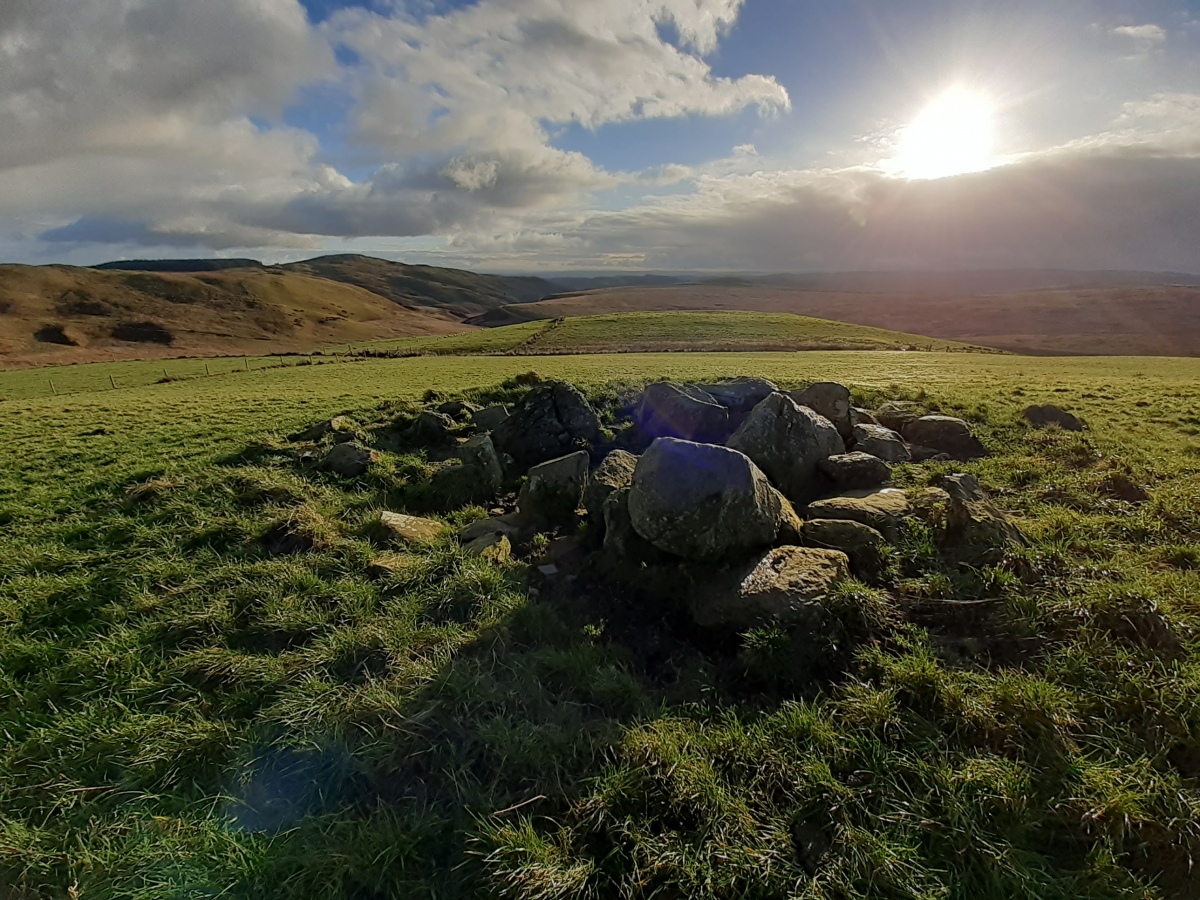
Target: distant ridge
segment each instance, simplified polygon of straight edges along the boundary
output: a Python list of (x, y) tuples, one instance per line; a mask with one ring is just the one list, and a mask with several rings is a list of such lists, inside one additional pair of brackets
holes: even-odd
[(261, 269), (266, 267), (261, 261), (250, 259), (167, 259), (145, 260), (121, 260), (107, 262), (91, 267), (98, 270), (132, 271), (178, 273), (208, 272), (221, 271), (232, 269), (253, 268)]

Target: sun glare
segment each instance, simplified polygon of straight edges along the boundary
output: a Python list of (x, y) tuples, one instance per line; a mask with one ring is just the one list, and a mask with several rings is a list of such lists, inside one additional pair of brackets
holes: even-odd
[(994, 108), (986, 96), (966, 89), (956, 89), (947, 92), (934, 101), (908, 126), (901, 131), (898, 153), (892, 162), (897, 174), (912, 179), (934, 179), (986, 170), (994, 165)]

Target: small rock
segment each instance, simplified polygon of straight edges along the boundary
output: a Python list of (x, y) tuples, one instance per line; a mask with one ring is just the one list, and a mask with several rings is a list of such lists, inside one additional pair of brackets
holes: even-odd
[(800, 626), (818, 636), (827, 620), (825, 605), (829, 592), (849, 576), (849, 558), (841, 551), (795, 547), (782, 547), (770, 551), (759, 560), (735, 572), (731, 578), (700, 586), (693, 596), (692, 613), (698, 624), (709, 627), (724, 625), (743, 627), (771, 621)]
[(906, 427), (911, 423), (926, 414), (926, 410), (911, 401), (887, 401), (878, 408), (874, 414), (877, 424), (903, 435)]
[(601, 435), (600, 422), (595, 412), (577, 389), (563, 382), (548, 382), (533, 387), (515, 406), (511, 415), (495, 428), (492, 435), (497, 450), (511, 455), (518, 466), (527, 468), (597, 443)]
[(841, 496), (808, 504), (808, 519), (828, 519), (856, 521), (869, 526), (880, 532), (889, 542), (897, 539), (903, 520), (910, 512), (910, 505), (904, 490), (887, 488), (877, 491), (854, 491)]
[(314, 425), (307, 429), (289, 436), (287, 440), (295, 442), (319, 440), (327, 434), (341, 432), (354, 432), (356, 428), (355, 422), (348, 416), (340, 415)]
[(939, 415), (932, 415), (919, 418), (907, 425), (901, 433), (910, 443), (931, 448), (949, 455), (956, 460), (969, 460), (985, 456), (987, 451), (979, 440), (971, 434), (967, 423), (962, 419)]
[(1103, 495), (1127, 502), (1134, 503), (1143, 503), (1148, 501), (1150, 497), (1146, 490), (1130, 479), (1126, 474), (1116, 473), (1106, 477), (1101, 483), (1100, 491)]
[(451, 400), (440, 404), (436, 409), (437, 412), (453, 419), (463, 418), (480, 410), (479, 406), (470, 402), (461, 400)]
[(452, 442), (452, 432), (455, 427), (455, 421), (448, 416), (441, 413), (426, 410), (419, 415), (413, 425), (412, 432), (415, 439), (429, 446), (441, 446)]
[(778, 387), (771, 382), (760, 378), (746, 377), (715, 383), (696, 386), (733, 414), (746, 414), (770, 395), (778, 391)]
[(414, 554), (389, 552), (378, 555), (368, 564), (366, 571), (367, 576), (373, 580), (382, 580), (404, 575), (406, 572), (413, 571), (419, 568), (422, 562), (422, 558)]
[(586, 451), (579, 451), (535, 466), (529, 470), (528, 479), (520, 493), (517, 506), (523, 515), (550, 521), (562, 521), (571, 519), (581, 505), (588, 480), (589, 457)]
[(358, 477), (364, 474), (372, 464), (379, 460), (379, 453), (356, 442), (348, 442), (334, 445), (325, 456), (325, 465), (332, 471), (345, 477)]
[(942, 478), (942, 486), (949, 497), (942, 544), (953, 551), (960, 561), (976, 566), (996, 564), (1010, 548), (1028, 543), (1023, 534), (990, 501), (976, 478), (968, 474), (956, 474)]
[(591, 473), (585, 493), (584, 506), (588, 514), (589, 529), (593, 531), (597, 538), (601, 536), (604, 528), (603, 509), (606, 499), (613, 491), (630, 485), (637, 462), (637, 458), (634, 454), (621, 450), (614, 450), (608, 455), (597, 469)]
[(737, 552), (771, 545), (777, 533), (780, 511), (778, 496), (764, 474), (745, 454), (723, 447), (660, 437), (637, 462), (628, 499), (628, 509), (633, 527), (640, 536), (662, 551), (693, 560), (712, 560)]
[(729, 434), (729, 411), (700, 389), (668, 382), (660, 382), (647, 385), (634, 412), (634, 421), (643, 433), (653, 438), (670, 437), (699, 442), (722, 442)]
[(472, 412), (471, 417), (472, 423), (476, 430), (486, 432), (492, 431), (499, 427), (510, 415), (508, 408), (503, 405), (494, 405)]
[(882, 426), (866, 424), (859, 424), (853, 429), (854, 445), (857, 450), (874, 456), (888, 463), (908, 462), (911, 458), (910, 451), (899, 434)]
[(508, 561), (512, 554), (512, 548), (508, 536), (497, 533), (483, 535), (463, 545), (463, 552), (470, 556), (486, 559), (496, 563)]
[(791, 502), (776, 490), (780, 506), (780, 514), (775, 542), (780, 545), (785, 545), (797, 546), (803, 543), (802, 537), (804, 522), (796, 512)]
[(849, 439), (852, 433), (850, 390), (843, 385), (832, 382), (821, 382), (812, 385), (801, 391), (793, 392), (789, 395), (800, 405), (811, 409), (830, 421), (844, 439)]
[(851, 453), (831, 456), (819, 463), (819, 470), (843, 490), (850, 490), (876, 488), (888, 483), (891, 478), (891, 468), (883, 459), (865, 452), (858, 451)]
[(748, 456), (787, 497), (797, 502), (805, 502), (816, 492), (814, 482), (819, 462), (831, 456), (846, 452), (843, 441), (831, 422), (810, 409), (799, 405), (787, 395), (775, 393), (759, 404), (729, 440), (727, 446)]
[(859, 425), (878, 425), (880, 424), (872, 411), (862, 408), (852, 407), (850, 413), (851, 427)]
[(926, 447), (916, 444), (909, 444), (908, 447), (912, 462), (917, 463), (932, 461), (951, 461), (953, 458), (947, 453), (938, 450), (934, 448)]
[(522, 517), (516, 514), (509, 514), (476, 521), (466, 526), (457, 533), (458, 540), (465, 545), (480, 538), (491, 535), (499, 535), (509, 538), (510, 542), (519, 543), (522, 535), (529, 529)]
[(883, 535), (875, 529), (858, 521), (814, 519), (804, 523), (803, 534), (805, 545), (841, 551), (849, 557), (852, 570), (858, 575), (868, 579), (878, 576), (882, 566), (882, 552), (885, 542)]
[(1083, 423), (1074, 415), (1054, 405), (1033, 405), (1026, 408), (1023, 412), (1024, 417), (1032, 426), (1040, 428), (1055, 424), (1064, 430), (1077, 432), (1083, 430)]
[(538, 567), (538, 571), (543, 575), (549, 577), (558, 574), (558, 567), (553, 564), (546, 564)]
[(389, 511), (382, 511), (370, 530), (377, 539), (384, 542), (403, 544), (426, 544), (434, 542), (447, 531), (447, 526), (438, 521), (426, 518), (416, 517)]

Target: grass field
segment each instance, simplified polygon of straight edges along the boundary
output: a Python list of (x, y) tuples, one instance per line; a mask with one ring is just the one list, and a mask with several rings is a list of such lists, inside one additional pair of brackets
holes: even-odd
[[(0, 372), (0, 596), (0, 898), (758, 897), (1089, 898), (1200, 896), (1194, 860), (1200, 840), (1200, 361), (1167, 359), (1043, 359), (963, 353), (814, 352), (535, 357), (419, 357), (283, 368), (50, 397), (21, 396), (20, 372)], [(827, 378), (849, 383), (862, 403), (903, 396), (969, 417), (995, 455), (968, 465), (1031, 535), (1032, 547), (1003, 566), (970, 573), (941, 570), (916, 535), (899, 549), (887, 595), (869, 594), (893, 625), (835, 672), (816, 680), (792, 677), (764, 634), (698, 641), (675, 612), (578, 585), (572, 594), (546, 589), (522, 567), (467, 559), (450, 543), (434, 546), (383, 582), (366, 574), (376, 550), (362, 531), (372, 509), (398, 506), (429, 467), (420, 456), (391, 454), (362, 481), (345, 481), (300, 467), (283, 435), (338, 412), (372, 423), (427, 392), (495, 392), (505, 379), (532, 368), (609, 396), (615, 383), (757, 374), (789, 386)], [(1033, 402), (1058, 402), (1089, 421), (1084, 435), (1028, 431), (1017, 412)], [(1116, 471), (1150, 487), (1152, 502), (1137, 506), (1106, 498), (1098, 486)], [(906, 601), (973, 600), (961, 613), (915, 616)], [(281, 528), (304, 538), (302, 553), (268, 552)], [(947, 467), (899, 469), (902, 486), (946, 472)], [(445, 511), (459, 523), (482, 510)]]

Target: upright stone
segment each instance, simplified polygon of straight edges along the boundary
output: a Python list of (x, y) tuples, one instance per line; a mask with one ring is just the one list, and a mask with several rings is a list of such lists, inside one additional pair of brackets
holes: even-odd
[(621, 450), (614, 450), (608, 455), (597, 469), (591, 473), (585, 493), (584, 506), (588, 513), (589, 529), (594, 530), (597, 535), (603, 532), (604, 525), (603, 511), (605, 500), (613, 491), (627, 487), (632, 483), (632, 476), (637, 463), (637, 458), (634, 454)]
[(542, 463), (530, 469), (527, 481), (519, 494), (518, 507), (522, 515), (553, 521), (562, 521), (572, 518), (581, 505), (588, 478), (589, 457), (586, 451), (579, 451), (556, 459)]
[(728, 442), (727, 446), (748, 456), (790, 500), (802, 503), (812, 496), (819, 463), (828, 457), (844, 453), (846, 448), (836, 429), (828, 420), (781, 393), (775, 393), (759, 404)]
[(717, 560), (737, 552), (771, 545), (779, 528), (781, 511), (778, 496), (765, 475), (742, 453), (723, 447), (660, 437), (637, 462), (628, 499), (630, 521), (638, 534), (657, 548), (671, 554), (693, 560)]

